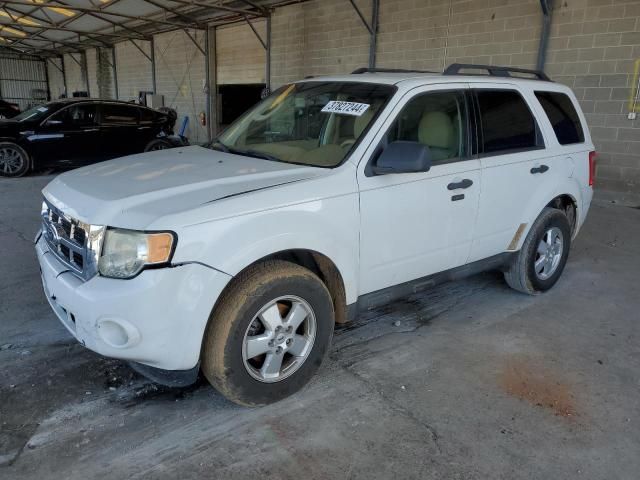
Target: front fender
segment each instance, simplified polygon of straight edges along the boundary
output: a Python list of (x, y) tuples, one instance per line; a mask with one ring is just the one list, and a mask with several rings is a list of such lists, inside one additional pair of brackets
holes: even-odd
[(299, 249), (311, 250), (327, 256), (336, 266), (344, 282), (347, 305), (357, 300), (357, 277), (359, 253), (358, 197), (355, 193), (308, 202), (231, 217), (206, 223), (187, 226), (179, 234), (180, 242), (174, 258), (175, 263), (194, 261), (202, 262), (230, 275), (234, 276), (251, 264), (272, 254), (288, 250)]

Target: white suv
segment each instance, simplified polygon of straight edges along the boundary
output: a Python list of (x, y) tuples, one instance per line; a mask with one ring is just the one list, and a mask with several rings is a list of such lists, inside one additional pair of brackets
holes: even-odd
[[(508, 285), (530, 295), (550, 289), (562, 274), (572, 239), (584, 221), (592, 198), (594, 154), (585, 119), (570, 88), (549, 81), (541, 73), (500, 67), (451, 65), (443, 74), (375, 70), (334, 77), (312, 78), (283, 86), (236, 121), (212, 144), (129, 156), (58, 175), (43, 191), (42, 227), (35, 241), (46, 297), (63, 324), (84, 346), (103, 355), (130, 361), (135, 368), (153, 380), (174, 386), (194, 382), (199, 370), (226, 397), (245, 406), (274, 402), (300, 389), (316, 372), (329, 348), (335, 323), (347, 322), (359, 312), (450, 279), (488, 269), (503, 269)], [(461, 75), (461, 70), (484, 71), (486, 75)]]

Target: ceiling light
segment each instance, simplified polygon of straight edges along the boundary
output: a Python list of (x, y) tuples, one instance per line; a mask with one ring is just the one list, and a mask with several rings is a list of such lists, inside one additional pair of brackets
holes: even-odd
[(7, 26), (0, 26), (0, 31), (6, 32), (12, 34), (16, 36), (24, 37), (27, 35), (26, 33)]

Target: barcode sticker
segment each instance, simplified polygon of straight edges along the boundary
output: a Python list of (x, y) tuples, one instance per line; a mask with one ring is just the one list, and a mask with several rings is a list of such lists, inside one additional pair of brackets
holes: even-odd
[(349, 115), (356, 116), (360, 116), (365, 113), (370, 106), (370, 104), (359, 103), (355, 102), (337, 101), (331, 101), (323, 107), (321, 111), (325, 113), (333, 113)]

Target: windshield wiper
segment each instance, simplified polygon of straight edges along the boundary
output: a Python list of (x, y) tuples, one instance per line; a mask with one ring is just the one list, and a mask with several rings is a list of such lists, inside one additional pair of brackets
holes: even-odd
[(226, 153), (230, 153), (230, 149), (224, 144), (218, 140), (214, 140), (209, 144), (209, 148), (220, 150)]
[(231, 153), (236, 153), (256, 158), (259, 158), (267, 160), (281, 162), (285, 161), (280, 158), (270, 154), (259, 151), (248, 149), (250, 150), (237, 150)]

